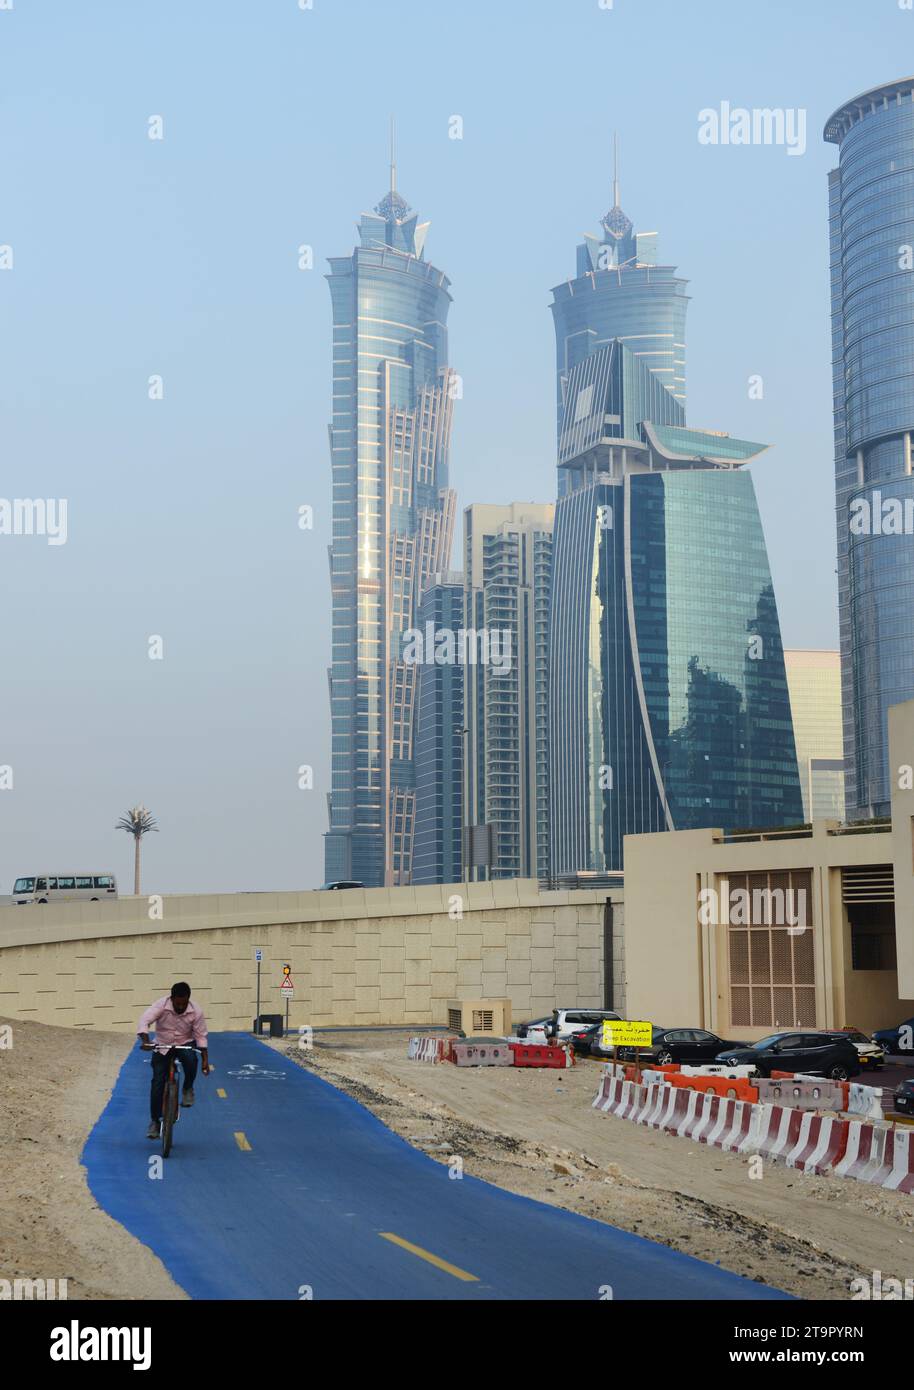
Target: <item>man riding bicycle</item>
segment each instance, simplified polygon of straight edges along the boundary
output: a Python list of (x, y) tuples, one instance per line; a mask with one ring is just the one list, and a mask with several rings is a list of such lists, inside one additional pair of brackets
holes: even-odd
[[(194, 1046), (201, 1051), (203, 1075), (209, 1074), (207, 1026), (202, 1009), (190, 1001), (191, 989), (185, 981), (174, 984), (170, 994), (158, 1000), (143, 1014), (138, 1026), (138, 1037), (142, 1048), (153, 1051), (152, 1062), (153, 1073), (150, 1098), (151, 1120), (147, 1135), (148, 1139), (158, 1139), (160, 1134), (164, 1090), (168, 1068), (168, 1054), (172, 1048)], [(197, 1069), (197, 1057), (195, 1051), (183, 1051), (176, 1055), (182, 1067), (184, 1080), (182, 1106), (188, 1107), (194, 1104), (193, 1084)], [(148, 1031), (155, 1024), (155, 1042), (150, 1042)]]

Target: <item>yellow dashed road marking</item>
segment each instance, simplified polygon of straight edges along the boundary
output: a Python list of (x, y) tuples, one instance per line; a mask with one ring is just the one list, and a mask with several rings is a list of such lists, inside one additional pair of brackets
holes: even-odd
[(217, 1096), (220, 1098), (227, 1098), (227, 1094), (225, 1090), (221, 1088), (217, 1088)]
[(240, 1150), (245, 1151), (251, 1151), (251, 1146), (243, 1132), (235, 1132), (234, 1135), (236, 1142)]
[(428, 1262), (458, 1279), (468, 1282), (478, 1282), (478, 1278), (454, 1265), (392, 1233), (380, 1232), (380, 1237), (397, 1245), (416, 1256)]

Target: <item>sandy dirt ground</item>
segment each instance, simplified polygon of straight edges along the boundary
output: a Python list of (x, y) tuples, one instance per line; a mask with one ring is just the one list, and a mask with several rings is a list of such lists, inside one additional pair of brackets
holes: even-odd
[[(849, 1181), (808, 1176), (768, 1164), (761, 1179), (749, 1178), (749, 1160), (638, 1127), (590, 1108), (599, 1080), (599, 1064), (586, 1062), (564, 1072), (501, 1068), (465, 1069), (411, 1062), (406, 1058), (407, 1032), (318, 1034), (310, 1051), (288, 1041), (272, 1044), (370, 1108), (388, 1126), (441, 1163), (458, 1155), (467, 1173), (508, 1189), (599, 1219), (805, 1298), (848, 1299), (850, 1280), (875, 1270), (903, 1280), (914, 1276), (914, 1199)], [(13, 1048), (0, 1048), (0, 1279), (68, 1279), (68, 1298), (184, 1299), (158, 1258), (95, 1205), (79, 1158), (86, 1137), (107, 1100), (131, 1041), (127, 1036), (13, 1022)]]
[(599, 1063), (586, 1061), (567, 1071), (503, 1068), (461, 1068), (408, 1061), (406, 1032), (318, 1034), (310, 1051), (287, 1041), (271, 1044), (359, 1100), (392, 1129), (442, 1163), (459, 1155), (466, 1173), (511, 1190), (611, 1224), (806, 1299), (848, 1300), (850, 1280), (876, 1270), (903, 1280), (914, 1276), (914, 1198), (847, 1180), (803, 1174), (767, 1163), (760, 1178), (750, 1178), (750, 1160), (645, 1128), (591, 1109), (601, 1073)]
[(55, 1028), (11, 1020), (13, 1046), (0, 1050), (0, 1279), (66, 1279), (68, 1299), (185, 1299), (156, 1256), (99, 1208), (89, 1190), (80, 1156), (85, 1140), (107, 1101), (132, 1039), (121, 1034)]

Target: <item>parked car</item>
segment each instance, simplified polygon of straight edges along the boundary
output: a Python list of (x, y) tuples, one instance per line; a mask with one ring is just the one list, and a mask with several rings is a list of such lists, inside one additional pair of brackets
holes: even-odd
[(545, 1029), (552, 1023), (552, 1014), (516, 1025), (515, 1033), (517, 1037), (532, 1042), (545, 1042)]
[[(873, 1041), (882, 1046), (887, 1054), (904, 1054), (914, 1051), (914, 1018), (911, 1018), (893, 1028), (873, 1032)], [(905, 1037), (901, 1037), (902, 1030), (906, 1030)]]
[(856, 1047), (863, 1070), (879, 1070), (885, 1063), (885, 1052), (881, 1045), (857, 1028), (845, 1028), (836, 1032), (832, 1036), (848, 1038)]
[[(662, 1065), (672, 1063), (691, 1065), (713, 1064), (721, 1051), (728, 1048), (740, 1049), (749, 1045), (745, 1042), (722, 1039), (710, 1031), (696, 1028), (679, 1028), (669, 1029), (655, 1027), (652, 1032), (651, 1046), (638, 1049), (631, 1047), (620, 1047), (616, 1053), (620, 1061), (634, 1061), (636, 1050), (643, 1064), (653, 1062)], [(594, 1055), (611, 1055), (612, 1048), (602, 1048), (602, 1040), (598, 1037), (599, 1051), (594, 1050)]]
[(761, 1076), (770, 1077), (772, 1071), (798, 1072), (829, 1077), (836, 1080), (846, 1080), (861, 1073), (862, 1068), (857, 1050), (851, 1041), (839, 1034), (827, 1034), (811, 1030), (775, 1033), (753, 1044), (738, 1048), (722, 1050), (714, 1060), (729, 1065), (752, 1065)]
[(596, 1055), (593, 1050), (592, 1044), (599, 1041), (602, 1031), (602, 1021), (591, 1025), (576, 1027), (568, 1039), (576, 1055), (585, 1056)]
[(900, 1083), (893, 1093), (894, 1099), (894, 1110), (898, 1113), (914, 1115), (914, 1079), (909, 1079)]
[(522, 1026), (527, 1030), (523, 1035), (527, 1042), (544, 1044), (569, 1041), (573, 1032), (579, 1032), (601, 1022), (604, 1018), (618, 1019), (622, 1016), (609, 1009), (563, 1009), (554, 1009), (550, 1018), (537, 1020)]
[(622, 1016), (609, 1009), (554, 1009), (548, 1035), (550, 1041), (564, 1042), (569, 1040), (572, 1034), (582, 1027), (588, 1028), (602, 1023), (603, 1019), (619, 1020)]

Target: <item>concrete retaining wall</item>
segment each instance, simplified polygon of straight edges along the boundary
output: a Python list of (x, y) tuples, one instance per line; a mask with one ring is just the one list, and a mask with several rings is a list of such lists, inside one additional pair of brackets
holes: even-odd
[[(263, 950), (261, 1012), (281, 1012), (282, 964), (290, 964), (296, 991), (289, 1010), (290, 1025), (445, 1025), (448, 999), (509, 996), (516, 1021), (547, 1013), (556, 1005), (602, 1005), (604, 891), (540, 892), (534, 881), (521, 880), (501, 883), (315, 893), (249, 894), (121, 899), (116, 903), (0, 908), (0, 1015), (65, 1026), (134, 1031), (141, 1011), (179, 979), (187, 979), (214, 1029), (250, 1028), (255, 1011), (255, 947)], [(613, 892), (616, 941), (616, 1008), (623, 990), (621, 977), (622, 903)]]

